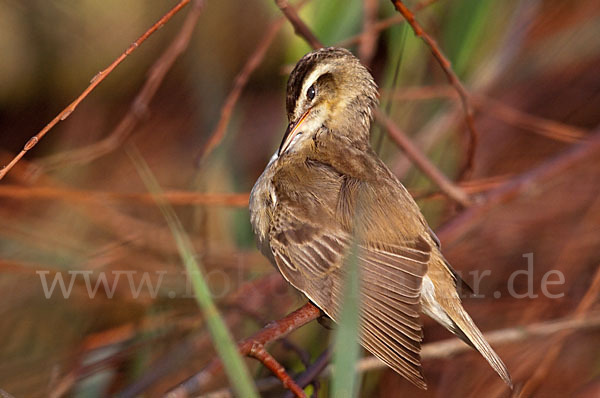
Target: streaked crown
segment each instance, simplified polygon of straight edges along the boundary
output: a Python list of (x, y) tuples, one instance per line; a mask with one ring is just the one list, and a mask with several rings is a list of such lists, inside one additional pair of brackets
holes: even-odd
[(306, 54), (296, 65), (290, 75), (287, 86), (286, 108), (290, 124), (297, 123), (302, 116), (309, 110), (311, 119), (315, 122), (322, 122), (328, 128), (346, 132), (354, 138), (368, 139), (368, 135), (373, 109), (378, 105), (378, 98), (377, 87), (370, 73), (350, 51), (342, 48), (329, 47), (317, 50)]

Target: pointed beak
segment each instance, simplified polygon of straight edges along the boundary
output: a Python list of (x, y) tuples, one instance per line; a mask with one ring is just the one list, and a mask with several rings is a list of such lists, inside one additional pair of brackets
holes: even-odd
[(290, 123), (287, 128), (278, 152), (278, 156), (284, 153), (300, 130), (300, 127), (310, 112), (310, 107), (300, 118), (296, 123)]

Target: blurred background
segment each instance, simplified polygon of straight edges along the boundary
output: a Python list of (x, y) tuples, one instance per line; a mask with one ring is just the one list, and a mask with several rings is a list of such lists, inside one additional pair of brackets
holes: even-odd
[[(239, 340), (303, 304), (306, 300), (290, 288), (255, 248), (247, 211), (248, 193), (278, 145), (287, 124), (284, 111), (285, 83), (292, 66), (310, 47), (295, 34), (272, 0), (238, 2), (208, 1), (198, 13), (189, 4), (134, 52), (87, 97), (69, 118), (59, 124), (0, 181), (0, 389), (16, 397), (158, 396), (203, 368), (216, 355), (185, 275), (174, 239), (126, 150), (135, 146), (149, 165), (189, 234), (216, 302), (233, 335)], [(600, 328), (595, 278), (600, 262), (600, 152), (597, 145), (600, 119), (600, 3), (596, 0), (431, 0), (406, 2), (426, 31), (436, 40), (472, 96), (478, 140), (472, 172), (457, 183), (476, 200), (476, 212), (459, 208), (414, 167), (381, 128), (373, 126), (373, 146), (414, 195), (433, 228), (439, 232), (446, 257), (476, 291), (477, 297), (464, 298), (466, 308), (483, 331), (528, 327), (577, 317), (579, 326), (494, 345), (512, 373), (518, 392), (535, 397), (600, 396)], [(0, 1), (0, 164), (7, 164), (27, 141), (85, 89), (91, 80), (177, 2), (62, 0)], [(457, 180), (467, 155), (468, 133), (461, 104), (428, 47), (412, 33), (388, 0), (314, 0), (301, 2), (300, 16), (324, 44), (346, 46), (368, 65), (381, 89), (381, 107), (450, 179)], [(423, 360), (429, 389), (423, 392), (389, 369), (372, 370), (363, 374), (361, 397), (421, 397), (510, 396), (503, 383), (474, 350), (450, 356)], [(313, 360), (327, 348), (331, 332), (314, 321), (268, 349), (292, 373), (305, 369), (294, 345)], [(425, 344), (452, 337), (442, 327), (425, 318)], [(255, 361), (247, 360), (255, 380), (271, 375)], [(225, 376), (216, 376), (202, 393), (226, 386)], [(328, 397), (328, 379), (320, 378), (318, 397)], [(283, 396), (277, 388), (263, 396)], [(240, 98), (228, 97), (237, 86)], [(595, 135), (595, 149), (585, 140)]]

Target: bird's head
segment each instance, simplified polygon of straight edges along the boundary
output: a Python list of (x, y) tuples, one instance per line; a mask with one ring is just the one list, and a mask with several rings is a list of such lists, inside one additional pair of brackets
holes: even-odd
[(297, 147), (300, 142), (310, 137), (323, 126), (329, 131), (352, 141), (359, 140), (368, 141), (373, 109), (377, 106), (378, 100), (377, 87), (370, 73), (351, 52), (345, 49), (331, 47), (317, 50), (306, 54), (296, 65), (290, 75), (287, 86), (286, 106), (289, 124), (279, 150), (279, 155), (290, 149)]

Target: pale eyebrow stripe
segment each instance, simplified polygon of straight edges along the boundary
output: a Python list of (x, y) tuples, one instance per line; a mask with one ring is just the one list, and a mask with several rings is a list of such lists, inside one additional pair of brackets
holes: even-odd
[(304, 79), (304, 83), (300, 92), (299, 98), (301, 98), (308, 88), (323, 74), (329, 72), (331, 68), (331, 64), (318, 64), (308, 76), (308, 77)]

